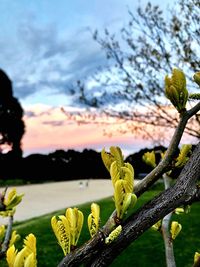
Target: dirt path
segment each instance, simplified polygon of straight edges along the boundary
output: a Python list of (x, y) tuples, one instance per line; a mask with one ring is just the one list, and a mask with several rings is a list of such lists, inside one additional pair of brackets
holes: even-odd
[[(106, 180), (80, 180), (64, 182), (60, 182), (43, 184), (31, 185), (17, 186), (17, 193), (24, 193), (23, 201), (18, 205), (17, 210), (15, 216), (15, 221), (21, 221), (38, 216), (42, 215), (65, 208), (70, 207), (87, 202), (89, 202), (113, 195), (113, 190), (112, 185), (110, 179)], [(0, 218), (0, 224), (5, 223), (5, 219)], [(0, 191), (2, 191), (1, 187)]]

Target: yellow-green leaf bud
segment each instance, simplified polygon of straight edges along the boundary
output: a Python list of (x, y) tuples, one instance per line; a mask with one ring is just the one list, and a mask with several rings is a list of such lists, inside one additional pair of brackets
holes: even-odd
[(117, 216), (119, 219), (123, 219), (122, 218), (124, 214), (123, 211), (124, 211), (123, 207), (125, 195), (126, 194), (125, 191), (125, 185), (123, 185), (127, 182), (123, 180), (118, 180), (115, 184), (114, 198), (116, 210), (117, 212)]
[(58, 241), (58, 243), (61, 247), (63, 251), (64, 255), (70, 253), (70, 248), (71, 242), (70, 238), (71, 239), (69, 226), (67, 218), (64, 216), (58, 219), (54, 216), (53, 216), (51, 220), (51, 225), (55, 235)]
[(9, 192), (6, 198), (4, 198), (4, 205), (6, 206), (6, 210), (11, 210), (21, 202), (22, 198), (24, 195), (25, 194), (17, 195), (16, 189), (14, 188), (10, 191)]
[(199, 260), (200, 262), (200, 253), (199, 252), (195, 252), (194, 257), (194, 263), (198, 262)]
[(182, 228), (181, 224), (180, 224), (176, 221), (172, 221), (171, 225), (170, 234), (171, 232), (171, 237), (174, 241), (175, 239), (178, 235), (180, 232)]
[(186, 88), (186, 78), (184, 73), (179, 69), (173, 69), (171, 78), (170, 79), (167, 75), (165, 78), (165, 92), (166, 96), (171, 102), (178, 111), (179, 112), (183, 111), (185, 108), (188, 98), (188, 92)]
[(122, 230), (122, 226), (120, 225), (115, 229), (113, 230), (105, 240), (105, 243), (108, 244), (112, 243), (113, 241), (117, 239), (117, 238), (120, 234)]
[(70, 231), (71, 239), (71, 244), (72, 246), (76, 246), (78, 242), (79, 237), (82, 229), (84, 218), (83, 213), (77, 208), (68, 208), (66, 211), (66, 217), (68, 221)]
[(12, 232), (11, 238), (9, 243), (9, 247), (10, 247), (16, 242), (20, 239), (20, 235), (18, 234), (17, 234), (16, 230)]
[(8, 264), (9, 267), (13, 267), (14, 265), (17, 254), (18, 251), (16, 249), (14, 245), (10, 246), (12, 247), (9, 247), (6, 253), (6, 260)]
[(154, 168), (156, 167), (156, 161), (155, 152), (153, 151), (149, 152), (144, 153), (144, 155), (142, 157), (143, 161), (148, 165)]
[(160, 231), (162, 224), (162, 220), (159, 220), (158, 222), (153, 225), (152, 225), (151, 229), (155, 231)]
[(183, 144), (180, 150), (180, 152), (176, 160), (175, 166), (181, 168), (179, 167), (183, 167), (185, 165), (189, 158), (188, 155), (191, 151), (192, 145), (188, 144), (184, 144), (184, 146)]
[(200, 71), (198, 72), (196, 72), (193, 77), (195, 82), (200, 86)]
[(175, 214), (179, 215), (184, 213), (185, 212), (184, 208), (178, 207), (180, 208), (176, 208), (174, 212), (175, 212)]
[(91, 237), (93, 237), (97, 232), (99, 228), (100, 220), (100, 208), (98, 204), (94, 203), (92, 203), (91, 206), (91, 212), (88, 217), (88, 226)]
[(3, 241), (5, 236), (5, 225), (1, 225), (0, 228), (0, 245)]
[(121, 167), (122, 179), (127, 182), (125, 184), (125, 189), (126, 193), (132, 193), (133, 191), (134, 183), (134, 179), (133, 175), (134, 175), (131, 169), (126, 167)]
[(101, 157), (104, 164), (107, 170), (110, 172), (110, 167), (114, 160), (115, 160), (113, 155), (111, 155), (111, 153), (106, 152), (104, 148), (101, 152)]

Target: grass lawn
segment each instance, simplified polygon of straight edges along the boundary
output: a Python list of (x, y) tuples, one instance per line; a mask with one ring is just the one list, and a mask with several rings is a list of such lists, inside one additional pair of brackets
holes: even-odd
[[(38, 267), (55, 267), (59, 263), (63, 256), (62, 250), (58, 245), (50, 225), (50, 220), (53, 215), (59, 215), (64, 213), (66, 211), (62, 210), (55, 213), (49, 214), (14, 225), (14, 229), (16, 229), (23, 239), (27, 234), (32, 233), (37, 237), (37, 251)], [(110, 266), (114, 267), (128, 266), (143, 267), (149, 266), (154, 267), (164, 267), (165, 265), (164, 247), (161, 235), (157, 232), (155, 232), (150, 229), (146, 232), (137, 240), (126, 249)], [(199, 224), (200, 204), (196, 203), (192, 206), (190, 214), (184, 215), (174, 215), (173, 219), (179, 221), (182, 225), (182, 231), (174, 242), (175, 254), (177, 265), (177, 267), (191, 267), (193, 262), (193, 258), (195, 251), (200, 250), (200, 239)], [(101, 214), (102, 226), (112, 212), (114, 208), (114, 202), (110, 197), (97, 202), (101, 208)], [(87, 203), (78, 207), (84, 213), (85, 217), (84, 225), (79, 243), (80, 244), (89, 239), (89, 233), (87, 229), (87, 217), (90, 212), (90, 203)], [(158, 193), (155, 189), (145, 193), (138, 201), (137, 207), (138, 207)], [(3, 267), (7, 266), (4, 262), (0, 261), (0, 266)]]

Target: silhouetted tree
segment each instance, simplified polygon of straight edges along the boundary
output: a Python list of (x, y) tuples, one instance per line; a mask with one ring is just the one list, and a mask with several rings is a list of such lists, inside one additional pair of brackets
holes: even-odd
[(17, 157), (22, 155), (21, 142), (22, 137), (25, 131), (25, 125), (23, 119), (23, 110), (20, 104), (17, 99), (13, 96), (12, 83), (6, 73), (2, 70), (0, 70), (0, 144), (1, 154), (3, 151), (3, 146), (8, 145), (10, 149), (9, 154), (13, 156), (18, 156)]

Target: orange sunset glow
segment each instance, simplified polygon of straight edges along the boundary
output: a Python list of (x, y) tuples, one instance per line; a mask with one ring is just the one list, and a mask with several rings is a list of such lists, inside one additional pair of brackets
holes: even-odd
[(24, 118), (26, 126), (26, 132), (22, 140), (22, 145), (24, 154), (48, 152), (51, 152), (56, 149), (74, 149), (81, 150), (85, 148), (90, 148), (100, 150), (104, 147), (107, 148), (112, 145), (118, 145), (124, 148), (126, 154), (130, 151), (140, 150), (138, 149), (149, 145), (151, 143), (138, 138), (134, 139), (133, 134), (123, 134), (116, 132), (110, 137), (104, 134), (105, 129), (110, 131), (119, 125), (119, 123), (106, 125), (93, 123), (79, 125), (75, 122), (69, 120), (59, 107), (55, 108), (41, 104), (35, 104), (37, 105), (32, 105), (26, 108), (27, 111), (34, 113), (34, 115), (25, 115)]

